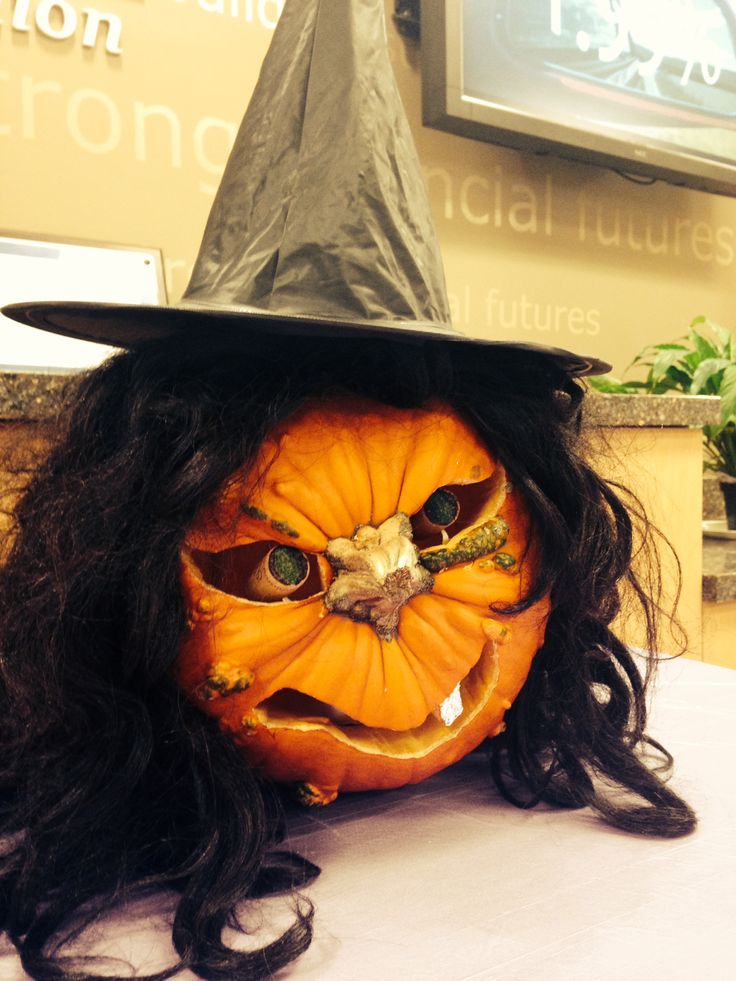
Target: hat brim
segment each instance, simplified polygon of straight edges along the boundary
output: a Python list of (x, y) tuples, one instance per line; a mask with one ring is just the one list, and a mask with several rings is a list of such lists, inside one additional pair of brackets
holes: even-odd
[(533, 352), (551, 357), (569, 374), (576, 377), (603, 374), (611, 370), (610, 365), (596, 358), (583, 356), (563, 349), (532, 343), (489, 340), (470, 337), (452, 329), (427, 322), (405, 322), (326, 319), (305, 315), (276, 313), (252, 307), (211, 307), (203, 304), (185, 303), (167, 306), (64, 301), (41, 301), (9, 304), (1, 312), (14, 321), (54, 333), (120, 348), (134, 349), (149, 341), (185, 334), (205, 322), (214, 327), (241, 335), (245, 332), (338, 338), (371, 336), (402, 343), (438, 340)]

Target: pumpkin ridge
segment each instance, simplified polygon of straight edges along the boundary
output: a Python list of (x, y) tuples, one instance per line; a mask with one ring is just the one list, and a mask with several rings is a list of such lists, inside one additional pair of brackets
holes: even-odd
[[(317, 652), (312, 649), (318, 640), (322, 646), (334, 642), (334, 634), (342, 630), (342, 626), (335, 618), (323, 617), (298, 644), (297, 648), (293, 646), (281, 656), (288, 654), (288, 664), (279, 670), (279, 686), (270, 691), (263, 698), (270, 697), (281, 688), (288, 687), (307, 695), (319, 699), (319, 694), (309, 690), (312, 687), (318, 691), (321, 680), (318, 675), (325, 673)], [(298, 674), (299, 682), (289, 681), (291, 674)]]
[[(457, 565), (435, 575), (435, 585), (433, 594), (438, 600), (464, 608), (468, 608), (487, 616), (493, 613), (492, 604), (505, 603), (516, 603), (522, 599), (526, 591), (523, 587), (533, 579), (531, 573), (524, 584), (519, 573), (507, 573), (495, 568), (482, 572), (468, 565)], [(470, 568), (475, 579), (473, 582), (463, 582), (460, 578), (464, 568)], [(468, 595), (472, 587), (473, 593)]]
[[(334, 634), (352, 628), (365, 627), (342, 618), (327, 617), (320, 620), (310, 632), (310, 636), (304, 638), (268, 662), (269, 680), (259, 695), (258, 705), (286, 687), (320, 701), (327, 702), (345, 714), (356, 718), (361, 724), (365, 724), (359, 715), (364, 714), (356, 703), (341, 703), (339, 695), (327, 698), (323, 680), (318, 676), (325, 671), (318, 656), (313, 659), (309, 649), (319, 640), (320, 646), (335, 643)], [(359, 680), (364, 692), (360, 705), (367, 700), (368, 679), (375, 670), (383, 667), (381, 657), (371, 656), (369, 651)], [(346, 666), (340, 677), (350, 677), (351, 684), (358, 686), (355, 676), (356, 665)], [(310, 658), (305, 669), (305, 657)], [(385, 689), (385, 677), (380, 691)], [(278, 686), (272, 683), (278, 677)]]
[(409, 454), (404, 454), (401, 474), (397, 482), (397, 490), (396, 499), (394, 503), (394, 510), (392, 513), (396, 514), (404, 509), (401, 506), (407, 479), (407, 473), (410, 465)]
[[(466, 649), (471, 639), (467, 635), (467, 628), (456, 624), (455, 619), (448, 621), (446, 597), (436, 594), (428, 594), (424, 596), (416, 597), (414, 601), (407, 605), (407, 619), (413, 616), (423, 624), (423, 630), (437, 642), (433, 647), (441, 647), (451, 652), (449, 656), (454, 662), (457, 658), (457, 648), (458, 634), (464, 638)], [(473, 607), (478, 610), (477, 627), (480, 636), (482, 620), (490, 615), (489, 607), (484, 607), (481, 616), (479, 608)], [(462, 614), (467, 612), (465, 605), (455, 600), (449, 602), (456, 605), (451, 607), (452, 613)], [(409, 643), (405, 629), (403, 637), (405, 643)], [(479, 653), (472, 658), (472, 663), (476, 663)], [(428, 641), (424, 640), (424, 647), (428, 646)]]
[[(364, 421), (356, 414), (347, 414), (337, 421), (331, 412), (323, 408), (313, 409), (311, 418), (308, 405), (294, 425), (294, 431), (282, 437), (281, 450), (285, 481), (298, 487), (303, 491), (304, 484), (308, 485), (313, 495), (308, 520), (319, 527), (326, 539), (337, 537), (320, 523), (319, 514), (329, 515), (332, 523), (336, 520), (342, 533), (352, 533), (355, 523), (353, 510), (343, 494), (335, 491), (333, 485), (350, 487), (354, 495), (358, 493), (361, 481), (370, 482), (369, 468), (358, 449), (363, 440)], [(328, 446), (320, 446), (323, 434), (336, 429)], [(356, 501), (357, 511), (364, 511), (366, 501)], [(306, 441), (306, 448), (299, 448), (302, 441)], [(329, 488), (328, 494), (323, 493), (325, 486)], [(359, 471), (361, 480), (354, 479)]]
[(371, 489), (371, 506), (370, 525), (377, 526), (396, 512), (399, 493), (396, 488), (397, 475), (393, 469), (396, 456), (396, 439), (394, 427), (386, 424), (386, 420), (380, 420), (380, 429), (372, 434), (368, 467)]
[(440, 639), (435, 645), (433, 656), (429, 658), (416, 654), (411, 639), (402, 638), (405, 655), (411, 666), (413, 662), (418, 662), (417, 683), (423, 691), (428, 710), (432, 711), (442, 703), (462, 680), (479, 663), (487, 639), (482, 634), (479, 621), (477, 640), (469, 637), (466, 646), (469, 654), (461, 660), (451, 655), (452, 644), (445, 639)]
[[(396, 509), (405, 511), (410, 517), (418, 512), (429, 495), (423, 500), (409, 506), (404, 499), (404, 490), (407, 483), (412, 484), (416, 481), (418, 474), (427, 479), (428, 486), (432, 487), (430, 495), (441, 486), (441, 477), (449, 468), (448, 463), (454, 452), (452, 433), (458, 429), (446, 415), (434, 407), (426, 420), (426, 423), (415, 437), (414, 453), (405, 457), (404, 469), (399, 497)], [(428, 479), (431, 468), (431, 480)], [(407, 481), (407, 473), (411, 479)], [(413, 493), (407, 489), (407, 494)]]
[[(338, 481), (341, 486), (349, 486), (351, 491), (347, 498), (346, 511), (350, 519), (352, 527), (347, 530), (352, 531), (360, 524), (366, 521), (370, 514), (371, 494), (371, 489), (370, 469), (362, 455), (356, 451), (353, 441), (341, 440), (340, 447), (344, 470), (344, 475), (338, 475)], [(364, 492), (367, 484), (368, 493)]]
[(428, 702), (422, 682), (398, 637), (389, 644), (381, 644), (381, 657), (384, 667), (385, 691), (402, 691), (402, 698), (397, 702), (395, 695), (391, 699), (391, 707), (382, 710), (391, 714), (393, 724), (383, 726), (392, 731), (407, 731), (417, 727), (433, 708), (432, 704)]
[[(333, 477), (327, 482), (325, 478), (327, 474), (333, 475), (333, 467), (336, 456), (345, 456), (346, 441), (342, 432), (333, 441), (329, 448), (305, 470), (301, 471), (300, 478), (316, 491), (315, 496), (322, 502), (315, 510), (315, 517), (312, 519), (328, 540), (334, 537), (318, 520), (318, 515), (322, 514), (338, 527), (344, 527), (348, 533), (352, 533), (353, 516), (343, 494), (335, 491), (332, 485), (339, 482)], [(326, 496), (323, 490), (326, 486), (329, 492)]]
[(373, 480), (368, 480), (369, 490), (369, 508), (368, 515), (369, 513), (368, 523), (375, 526), (375, 509), (376, 505), (373, 484)]
[[(307, 633), (292, 644), (278, 652), (259, 666), (259, 677), (268, 676), (272, 674), (276, 677), (288, 676), (289, 670), (307, 654), (308, 650), (321, 638), (325, 640), (322, 635), (336, 629), (333, 622), (328, 618), (320, 617)], [(268, 691), (261, 697), (265, 699), (273, 694), (282, 687), (290, 687), (299, 690), (294, 684), (287, 685), (280, 682), (278, 687)], [(272, 687), (273, 679), (265, 683), (266, 690)]]
[[(437, 587), (442, 585), (441, 577), (442, 573), (434, 574), (435, 585), (431, 595), (437, 599), (453, 604), (457, 604), (461, 608), (469, 608), (477, 612), (483, 617), (489, 616), (490, 604), (485, 602), (468, 600), (438, 590)], [(492, 573), (486, 574), (489, 584), (493, 584)], [(412, 601), (406, 606), (413, 606)], [(493, 590), (489, 590), (489, 597)], [(455, 569), (462, 568), (456, 565)], [(426, 616), (421, 618), (426, 621)], [(413, 611), (419, 615), (418, 611)], [(450, 570), (442, 570), (445, 572)]]
[[(326, 531), (321, 522), (311, 515), (328, 511), (323, 493), (319, 489), (319, 483), (306, 476), (310, 468), (298, 469), (285, 455), (281, 460), (281, 466), (289, 465), (289, 473), (279, 473), (270, 485), (265, 490), (262, 500), (266, 500), (270, 497), (295, 512), (303, 523), (311, 530), (316, 530), (320, 537), (326, 541), (332, 536)], [(303, 506), (296, 507), (289, 499), (295, 485), (303, 495), (307, 488), (313, 495), (308, 509)]]
[[(424, 696), (425, 704), (429, 707), (429, 712), (433, 712), (451, 693), (458, 684), (466, 677), (468, 672), (447, 688), (446, 678), (441, 676), (433, 669), (435, 665), (432, 659), (421, 659), (413, 653), (408, 643), (400, 637), (396, 639), (401, 647), (403, 655), (412, 670), (417, 681), (417, 685)], [(421, 680), (420, 674), (425, 676), (435, 690), (430, 695), (428, 682)], [(478, 658), (471, 666), (469, 670), (476, 666), (482, 654), (482, 650)]]
[[(386, 689), (386, 681), (383, 660), (380, 654), (380, 649), (383, 643), (374, 631), (366, 624), (354, 624), (356, 642), (352, 647), (351, 672), (351, 678), (358, 676), (358, 672), (363, 664), (363, 683), (361, 699), (361, 710), (358, 714), (363, 712), (363, 703), (370, 703)], [(375, 696), (377, 688), (379, 695)]]

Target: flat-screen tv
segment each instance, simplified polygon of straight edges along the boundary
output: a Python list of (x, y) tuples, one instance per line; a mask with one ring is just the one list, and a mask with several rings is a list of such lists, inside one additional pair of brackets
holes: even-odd
[(603, 166), (641, 178), (651, 178), (736, 197), (736, 0), (421, 0), (423, 106), (424, 124), (477, 139), (536, 152), (547, 152)]

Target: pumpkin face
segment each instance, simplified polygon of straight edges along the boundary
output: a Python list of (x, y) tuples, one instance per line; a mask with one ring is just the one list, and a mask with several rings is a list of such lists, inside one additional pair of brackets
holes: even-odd
[(305, 800), (326, 803), (341, 790), (379, 789), (416, 782), (455, 762), (503, 727), (503, 717), (522, 685), (543, 638), (549, 603), (542, 601), (518, 616), (497, 612), (526, 594), (535, 572), (535, 554), (524, 504), (474, 431), (448, 406), (401, 410), (366, 400), (339, 398), (310, 404), (281, 424), (266, 440), (253, 464), (236, 474), (196, 518), (182, 553), (182, 576), (190, 626), (177, 663), (177, 681), (202, 710), (215, 716), (257, 769), (276, 780), (298, 783)]

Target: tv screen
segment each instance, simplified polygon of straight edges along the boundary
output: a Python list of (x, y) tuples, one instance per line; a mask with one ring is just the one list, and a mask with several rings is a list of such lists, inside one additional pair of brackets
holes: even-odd
[(422, 0), (422, 59), (424, 123), (473, 138), (538, 152), (549, 152), (643, 176), (736, 197), (736, 0)]

